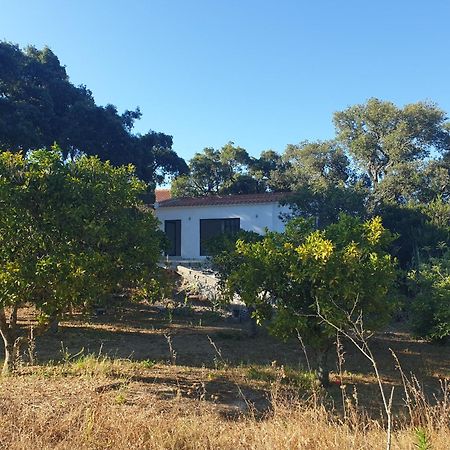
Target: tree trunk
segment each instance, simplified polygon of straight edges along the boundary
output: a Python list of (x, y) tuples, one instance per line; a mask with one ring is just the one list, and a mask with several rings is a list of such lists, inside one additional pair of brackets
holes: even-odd
[[(5, 308), (0, 308), (0, 334), (3, 339), (5, 357), (2, 372), (3, 376), (14, 372), (17, 368), (17, 364), (22, 346), (30, 344), (30, 339), (34, 339), (34, 335), (41, 334), (49, 329), (53, 334), (58, 332), (59, 323), (58, 314), (56, 313), (51, 316), (50, 322), (31, 331), (30, 337), (23, 336), (19, 336), (17, 330), (17, 314), (19, 306), (14, 304), (8, 317), (7, 318)], [(31, 355), (29, 360), (33, 361), (33, 356)]]
[(254, 338), (257, 336), (258, 332), (258, 327), (257, 322), (255, 318), (250, 318), (249, 335), (249, 337)]
[(11, 373), (15, 370), (14, 351), (14, 344), (11, 345), (9, 342), (7, 345), (5, 340), (5, 347), (4, 349), (5, 353), (5, 357), (2, 371), (2, 375), (7, 375)]
[(248, 307), (247, 311), (249, 315), (249, 326), (248, 331), (249, 337), (253, 338), (257, 336), (258, 331), (258, 327), (257, 323), (256, 318), (253, 317), (253, 313), (255, 312), (255, 308), (253, 306), (249, 306), (251, 307)]
[(10, 324), (6, 318), (5, 309), (1, 307), (0, 312), (0, 333), (3, 339), (4, 343), (5, 358), (2, 373), (4, 375), (11, 373), (15, 370), (17, 351), (17, 347), (18, 343), (16, 337), (16, 324), (15, 322), (17, 318), (16, 309), (15, 307), (10, 317), (11, 322)]
[(330, 384), (329, 373), (330, 373), (328, 365), (328, 350), (319, 350), (317, 354), (317, 375), (318, 379), (322, 386), (327, 386)]
[(54, 313), (50, 316), (49, 321), (49, 323), (48, 328), (50, 332), (50, 333), (54, 334), (58, 333), (59, 329), (59, 319), (57, 314), (55, 313)]

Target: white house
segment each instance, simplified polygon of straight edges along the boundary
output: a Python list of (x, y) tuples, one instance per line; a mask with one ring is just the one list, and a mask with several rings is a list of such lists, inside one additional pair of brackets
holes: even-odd
[(201, 197), (197, 198), (174, 198), (155, 202), (155, 213), (161, 223), (161, 227), (165, 232), (171, 243), (168, 255), (175, 258), (196, 260), (206, 258), (207, 252), (204, 243), (213, 237), (226, 232), (235, 232), (240, 229), (263, 234), (266, 229), (280, 232), (284, 230), (284, 224), (281, 218), (281, 214), (290, 212), (289, 206), (281, 206), (280, 202), (286, 197), (286, 193), (263, 193), (255, 194)]

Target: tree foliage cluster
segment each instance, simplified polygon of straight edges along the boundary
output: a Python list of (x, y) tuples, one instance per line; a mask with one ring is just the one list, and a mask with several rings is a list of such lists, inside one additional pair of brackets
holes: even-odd
[(250, 157), (245, 150), (230, 143), (219, 150), (209, 148), (195, 155), (189, 163), (190, 173), (175, 180), (171, 188), (175, 196), (196, 196), (274, 191), (291, 192), (290, 201), (297, 216), (316, 218), (320, 228), (336, 221), (342, 212), (364, 218), (380, 214), (393, 232), (398, 233), (407, 245), (398, 245), (398, 256), (402, 268), (417, 262), (420, 251), (448, 238), (448, 207), (450, 200), (450, 126), (445, 112), (434, 104), (423, 102), (398, 107), (392, 103), (372, 98), (364, 104), (353, 106), (334, 114), (336, 137), (331, 141), (304, 142), (288, 146), (281, 156), (273, 151), (263, 152), (259, 158)]
[(151, 131), (142, 135), (133, 133), (134, 122), (142, 116), (139, 109), (127, 110), (120, 115), (115, 105), (97, 106), (91, 91), (84, 85), (74, 86), (70, 81), (65, 68), (54, 53), (47, 47), (40, 50), (30, 46), (22, 50), (16, 45), (0, 41), (0, 148), (13, 151), (49, 148), (56, 142), (60, 147), (65, 157), (74, 156), (80, 153), (97, 156), (104, 161), (108, 160), (114, 165), (125, 165), (131, 163), (135, 166), (137, 175), (143, 180), (153, 185), (164, 180), (168, 176), (175, 176), (187, 171), (186, 163), (172, 149), (172, 137), (163, 133)]
[(196, 153), (189, 163), (189, 173), (175, 179), (172, 184), (172, 194), (177, 197), (240, 194), (245, 194), (265, 192), (271, 171), (276, 168), (280, 158), (274, 151), (263, 152), (258, 159), (250, 156), (246, 150), (229, 142), (220, 149), (205, 148), (202, 153)]
[(132, 289), (131, 293), (149, 296), (158, 288), (158, 275), (157, 264), (164, 242), (155, 217), (138, 199), (147, 186), (136, 177), (132, 165), (116, 167), (95, 157), (84, 156), (70, 161), (65, 160), (61, 152), (56, 149), (33, 151), (27, 154), (4, 152), (0, 153), (0, 274), (0, 331), (6, 347), (5, 371), (13, 366), (21, 338), (17, 332), (17, 308), (29, 303), (38, 309), (43, 326), (69, 306), (80, 307), (101, 303), (113, 293)]
[(418, 269), (410, 272), (409, 276), (411, 284), (410, 287), (413, 293), (412, 309), (414, 313), (413, 318), (413, 329), (418, 335), (437, 342), (445, 342), (450, 336), (450, 251), (448, 250), (439, 258), (433, 257), (428, 261), (420, 265)]
[[(398, 294), (404, 298), (403, 308), (410, 316), (415, 332), (420, 336), (436, 340), (443, 340), (450, 335), (450, 295), (447, 288), (447, 262), (450, 245), (450, 124), (444, 111), (434, 104), (422, 102), (399, 107), (390, 102), (371, 98), (364, 104), (352, 106), (334, 115), (336, 138), (330, 141), (302, 142), (297, 145), (288, 145), (283, 155), (271, 155), (272, 166), (258, 179), (250, 168), (260, 163), (258, 159), (247, 158), (247, 173), (262, 191), (290, 191), (288, 199), (293, 211), (292, 217), (310, 218), (321, 233), (339, 224), (343, 213), (364, 221), (379, 217), (392, 236), (385, 250), (398, 261), (399, 271), (397, 279)], [(290, 239), (290, 227), (283, 237), (268, 234), (262, 242), (247, 244), (238, 243), (234, 251), (222, 252), (214, 258), (222, 278), (229, 277), (229, 284), (237, 277), (240, 282), (234, 286), (245, 296), (255, 292), (256, 297), (245, 300), (257, 305), (263, 291), (286, 302), (291, 296), (295, 285), (290, 277), (298, 254), (283, 247), (278, 253), (274, 252), (273, 243)], [(360, 268), (368, 287), (374, 278), (382, 287), (370, 286), (375, 305), (378, 292), (384, 292), (382, 280), (368, 270), (366, 274), (363, 264)], [(203, 159), (199, 153), (190, 163), (192, 170), (195, 159), (195, 167), (185, 185), (194, 183)], [(228, 192), (221, 183), (212, 191), (191, 191), (188, 195), (208, 195)], [(305, 299), (315, 291), (311, 284), (305, 284), (301, 296)], [(354, 287), (357, 294), (364, 296), (365, 288), (363, 284)], [(305, 312), (298, 304), (286, 317), (295, 317), (294, 310)], [(283, 308), (278, 307), (278, 317), (283, 317)], [(338, 285), (335, 294), (343, 298)], [(321, 279), (327, 280), (327, 273), (321, 273)], [(304, 270), (296, 266), (297, 276)], [(235, 272), (242, 263), (245, 269)], [(270, 266), (282, 269), (269, 271)], [(349, 270), (357, 280), (359, 275)], [(239, 286), (245, 279), (247, 284)]]
[(257, 241), (249, 242), (239, 239), (232, 255), (219, 254), (214, 263), (220, 274), (223, 290), (231, 299), (236, 293), (248, 305), (254, 309), (254, 317), (261, 323), (271, 318), (269, 327), (275, 335), (285, 339), (298, 334), (315, 349), (323, 381), (327, 382), (326, 353), (335, 338), (335, 330), (322, 320), (320, 315), (330, 318), (336, 326), (346, 330), (363, 314), (367, 329), (373, 329), (386, 323), (394, 306), (392, 299), (388, 296), (396, 277), (395, 262), (386, 249), (394, 237), (382, 225), (379, 216), (364, 222), (346, 215), (341, 215), (339, 221), (321, 230), (314, 229), (310, 220), (298, 219), (289, 222), (284, 233), (270, 232)]
[(299, 200), (299, 205), (305, 212), (309, 209), (315, 212), (321, 207), (327, 208), (326, 204), (350, 204), (327, 214), (328, 222), (336, 221), (339, 213), (348, 208), (351, 214), (357, 209), (372, 212), (384, 204), (407, 205), (411, 203), (427, 203), (439, 197), (447, 203), (450, 199), (450, 124), (444, 111), (432, 103), (420, 102), (400, 108), (392, 103), (372, 98), (364, 104), (352, 106), (334, 115), (336, 136), (334, 140), (310, 142), (305, 141), (295, 145), (289, 144), (282, 155), (270, 150), (262, 152), (259, 158), (250, 157), (246, 150), (229, 143), (219, 150), (208, 148), (194, 156), (189, 163), (190, 173), (179, 178), (173, 183), (173, 193), (178, 196), (196, 196), (238, 193), (276, 191), (301, 192), (303, 200)]
[[(52, 50), (20, 47), (0, 41), (0, 149), (0, 260), (0, 331), (6, 346), (6, 368), (11, 365), (20, 342), (16, 327), (18, 306), (28, 301), (40, 310), (43, 323), (69, 305), (82, 305), (100, 301), (114, 291), (130, 288), (147, 294), (156, 287), (156, 263), (163, 241), (156, 222), (136, 198), (168, 176), (176, 176), (171, 188), (175, 196), (206, 196), (281, 191), (289, 192), (294, 219), (283, 234), (269, 233), (263, 238), (246, 233), (217, 243), (215, 263), (221, 274), (223, 287), (231, 295), (236, 292), (255, 309), (255, 317), (264, 322), (277, 306), (277, 313), (271, 325), (275, 333), (285, 337), (295, 332), (302, 333), (322, 354), (333, 331), (322, 318), (329, 317), (343, 329), (363, 315), (369, 328), (382, 324), (393, 303), (387, 294), (394, 281), (394, 257), (403, 271), (397, 279), (398, 289), (406, 294), (416, 334), (441, 341), (450, 335), (450, 308), (448, 282), (448, 250), (450, 246), (450, 126), (445, 112), (433, 103), (419, 102), (402, 107), (374, 98), (334, 114), (335, 139), (289, 145), (282, 155), (267, 149), (257, 159), (231, 141), (220, 149), (206, 148), (187, 164), (172, 150), (172, 136), (150, 131), (143, 135), (133, 133), (134, 123), (142, 116), (139, 108), (119, 113), (114, 105), (98, 106), (87, 86), (74, 86)], [(55, 141), (61, 150), (49, 150)]]

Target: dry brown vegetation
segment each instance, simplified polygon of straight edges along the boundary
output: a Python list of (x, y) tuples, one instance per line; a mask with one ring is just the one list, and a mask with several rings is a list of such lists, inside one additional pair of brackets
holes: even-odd
[[(281, 343), (264, 333), (255, 338), (249, 338), (245, 325), (232, 322), (204, 308), (170, 310), (155, 306), (124, 304), (114, 313), (98, 317), (75, 316), (64, 321), (58, 334), (41, 336), (36, 343), (39, 366), (23, 365), (17, 375), (0, 379), (0, 448), (19, 449), (76, 448), (269, 449), (309, 448), (314, 449), (360, 449), (384, 448), (386, 433), (375, 379), (368, 363), (349, 344), (345, 343), (345, 371), (342, 375), (346, 396), (343, 407), (339, 374), (332, 373), (333, 385), (325, 390), (318, 387), (311, 376), (305, 372), (305, 362), (298, 342)], [(450, 374), (449, 347), (432, 345), (412, 339), (408, 334), (397, 330), (378, 334), (372, 343), (386, 386), (395, 386), (393, 448), (409, 449), (420, 448), (446, 449), (450, 440), (450, 398), (442, 390)], [(407, 376), (414, 372), (419, 383), (411, 387), (410, 409), (406, 408), (402, 379), (388, 348), (394, 350)], [(29, 311), (22, 319), (22, 324), (32, 319)], [(168, 340), (173, 348), (170, 354)]]

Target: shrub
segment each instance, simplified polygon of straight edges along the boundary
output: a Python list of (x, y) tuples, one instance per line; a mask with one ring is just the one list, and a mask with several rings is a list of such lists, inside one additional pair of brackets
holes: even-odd
[(417, 336), (425, 338), (435, 342), (443, 342), (447, 341), (450, 335), (450, 251), (448, 251), (440, 258), (433, 258), (428, 262), (421, 265), (418, 270), (410, 272), (409, 277), (410, 277), (414, 298), (412, 302), (412, 327)]

